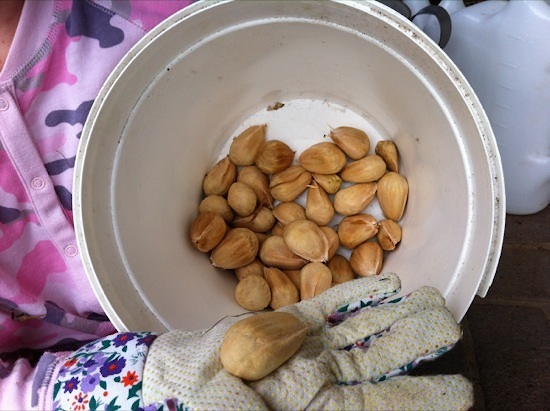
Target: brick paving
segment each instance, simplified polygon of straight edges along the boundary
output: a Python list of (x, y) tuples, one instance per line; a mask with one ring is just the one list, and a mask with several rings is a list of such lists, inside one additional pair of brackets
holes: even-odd
[(422, 365), (415, 374), (460, 373), (466, 376), (475, 384), (475, 411), (539, 409), (548, 409), (550, 400), (550, 206), (537, 214), (526, 216), (507, 215), (503, 249), (494, 281), (485, 299), (476, 297), (461, 324), (464, 331), (464, 338), (451, 352), (434, 362)]

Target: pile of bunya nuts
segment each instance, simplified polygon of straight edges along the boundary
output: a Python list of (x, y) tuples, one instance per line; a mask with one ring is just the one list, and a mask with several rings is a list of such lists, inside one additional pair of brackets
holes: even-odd
[[(402, 229), (398, 222), (402, 217), (408, 197), (408, 182), (398, 171), (398, 149), (391, 140), (378, 141), (373, 154), (369, 154), (371, 144), (368, 135), (355, 127), (339, 127), (331, 130), (328, 140), (313, 145), (302, 151), (296, 159), (296, 153), (283, 141), (266, 139), (266, 124), (250, 126), (231, 142), (229, 154), (214, 165), (202, 181), (204, 196), (199, 206), (199, 213), (190, 228), (190, 239), (196, 250), (210, 254), (210, 261), (216, 267), (234, 271), (239, 280), (235, 292), (235, 300), (247, 310), (258, 311), (269, 307), (275, 309), (313, 297), (334, 285), (361, 276), (375, 275), (381, 272), (385, 252), (392, 251), (401, 240)], [(385, 219), (380, 221), (363, 211), (376, 198)], [(328, 225), (338, 215), (342, 218), (334, 228)], [(305, 207), (296, 201), (306, 191)], [(350, 253), (337, 252), (346, 248)]]

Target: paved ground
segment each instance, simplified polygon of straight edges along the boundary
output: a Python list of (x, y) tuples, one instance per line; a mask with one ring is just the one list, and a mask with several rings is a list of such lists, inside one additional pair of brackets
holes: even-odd
[(475, 411), (549, 409), (550, 404), (550, 206), (544, 210), (531, 216), (507, 216), (503, 250), (495, 278), (486, 298), (476, 298), (462, 322), (464, 337), (454, 350), (433, 363), (422, 365), (418, 373), (462, 373), (475, 383)]

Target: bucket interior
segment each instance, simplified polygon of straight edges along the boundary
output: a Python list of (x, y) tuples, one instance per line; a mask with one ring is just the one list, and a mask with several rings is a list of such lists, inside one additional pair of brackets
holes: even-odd
[[(491, 281), (500, 249), (503, 213), (499, 203), (500, 189), (498, 156), (488, 124), (476, 100), (453, 67), (435, 51), (435, 45), (396, 14), (379, 5), (355, 5), (332, 2), (261, 2), (230, 2), (211, 6), (195, 5), (165, 22), (134, 49), (113, 75), (95, 105), (83, 135), (77, 208), (87, 271), (111, 321), (121, 330), (206, 329), (223, 317), (246, 311), (235, 303), (233, 293), (237, 280), (232, 272), (213, 268), (207, 256), (190, 247), (188, 229), (199, 208), (202, 178), (211, 166), (226, 153), (231, 139), (251, 124), (268, 123), (267, 138), (283, 140), (299, 153), (303, 148), (326, 139), (331, 128), (346, 125), (361, 128), (371, 136), (371, 152), (379, 139), (393, 139), (400, 153), (400, 172), (409, 180), (409, 201), (402, 221), (403, 239), (396, 252), (387, 253), (383, 270), (396, 272), (402, 279), (404, 293), (426, 284), (440, 289), (456, 319), (461, 319), (481, 284)], [(268, 110), (276, 101), (285, 104), (279, 110)], [(380, 215), (375, 205), (369, 212)]]

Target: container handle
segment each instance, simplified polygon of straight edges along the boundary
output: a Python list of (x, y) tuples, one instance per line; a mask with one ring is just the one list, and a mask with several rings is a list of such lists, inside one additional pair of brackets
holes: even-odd
[(442, 49), (446, 46), (451, 36), (452, 24), (450, 15), (445, 8), (434, 4), (430, 4), (420, 10), (410, 18), (412, 22), (416, 16), (424, 14), (428, 14), (432, 15), (436, 17), (439, 23), (440, 27), (440, 36), (438, 44)]
[(450, 38), (452, 26), (451, 17), (445, 8), (435, 4), (431, 4), (419, 10), (418, 12), (411, 16), (411, 9), (401, 0), (377, 0), (381, 3), (391, 8), (399, 13), (412, 22), (419, 15), (428, 14), (436, 17), (440, 26), (440, 35), (438, 44), (442, 49), (446, 46)]

